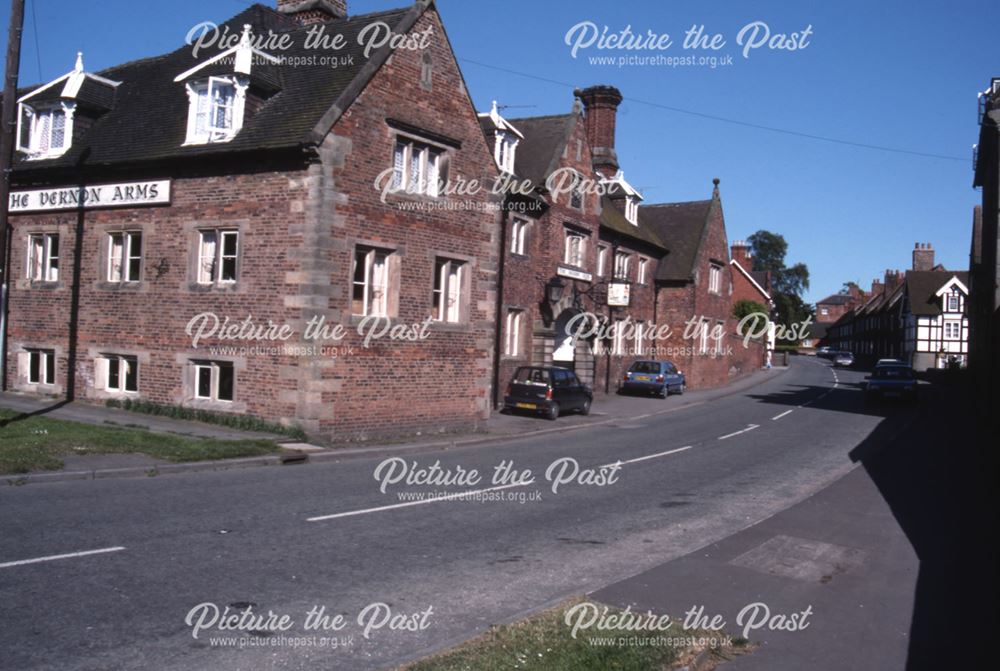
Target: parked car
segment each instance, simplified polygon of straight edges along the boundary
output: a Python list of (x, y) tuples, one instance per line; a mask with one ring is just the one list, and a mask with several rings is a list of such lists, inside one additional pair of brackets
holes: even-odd
[(878, 360), (875, 365), (875, 368), (886, 366), (902, 366), (906, 367), (907, 365), (904, 361), (897, 359), (887, 358), (883, 358)]
[(913, 402), (917, 401), (918, 389), (918, 382), (913, 368), (905, 365), (882, 365), (873, 370), (872, 374), (866, 377), (866, 400), (873, 400), (892, 397), (905, 399)]
[(583, 415), (589, 414), (593, 397), (592, 390), (580, 382), (574, 372), (568, 369), (556, 367), (540, 367), (524, 366), (517, 369), (508, 387), (504, 402), (504, 409), (508, 411), (521, 410), (530, 411), (544, 416), (551, 420), (557, 419), (559, 415), (569, 411), (577, 411)]
[(826, 346), (816, 349), (816, 356), (820, 358), (831, 358), (837, 352), (833, 348)]
[(621, 392), (631, 392), (652, 393), (658, 395), (662, 398), (666, 398), (672, 393), (683, 394), (686, 386), (685, 376), (672, 362), (664, 361), (643, 360), (634, 362), (624, 375), (620, 389)]
[(855, 361), (852, 352), (840, 351), (833, 356), (833, 362), (836, 367), (848, 367), (853, 366)]

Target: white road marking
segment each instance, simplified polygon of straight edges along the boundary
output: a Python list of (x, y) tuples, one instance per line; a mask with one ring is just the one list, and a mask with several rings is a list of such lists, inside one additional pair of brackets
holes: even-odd
[(88, 556), (125, 550), (125, 547), (118, 546), (107, 548), (69, 553), (3, 563), (0, 563), (0, 569), (43, 562), (72, 558)]
[(443, 501), (471, 497), (479, 494), (519, 487), (523, 487), (535, 483), (531, 480), (477, 490), (472, 490), (407, 502), (345, 512), (308, 518), (307, 521), (312, 522), (328, 520), (390, 510), (410, 507)]
[(777, 415), (773, 417), (772, 416), (772, 421), (775, 421), (780, 419), (786, 416), (794, 411), (794, 409), (790, 409)]
[(750, 424), (747, 428), (733, 433), (722, 436), (717, 439), (724, 440), (753, 430), (760, 427), (755, 424)]
[[(345, 512), (307, 518), (307, 522), (316, 522), (404, 508), (450, 500), (466, 498), (485, 493), (527, 486), (535, 483), (535, 479), (524, 482), (520, 482), (476, 490), (472, 490), (407, 502)], [(693, 445), (622, 461), (618, 461), (603, 465), (597, 468), (608, 468), (616, 465), (621, 466), (662, 457), (692, 449)]]
[(693, 446), (687, 446), (679, 448), (636, 458), (624, 461), (620, 461), (614, 462), (600, 466), (599, 468), (605, 468), (620, 465), (625, 465), (644, 461), (662, 457), (692, 449)]

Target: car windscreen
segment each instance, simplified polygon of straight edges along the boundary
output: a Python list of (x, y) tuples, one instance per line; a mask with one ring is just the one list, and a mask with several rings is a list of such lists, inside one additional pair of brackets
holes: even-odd
[(660, 369), (659, 363), (651, 361), (642, 361), (633, 363), (630, 369), (630, 372), (639, 373), (659, 373)]

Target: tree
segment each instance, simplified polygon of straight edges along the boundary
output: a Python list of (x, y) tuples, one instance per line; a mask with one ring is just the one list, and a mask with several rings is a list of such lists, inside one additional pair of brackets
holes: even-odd
[(789, 267), (784, 263), (789, 245), (782, 235), (761, 229), (747, 238), (752, 253), (753, 267), (754, 271), (769, 271), (771, 275), (772, 295), (779, 324), (788, 326), (801, 322), (813, 315), (812, 307), (804, 303), (801, 296), (809, 287), (809, 272), (807, 266), (801, 262)]
[(764, 304), (751, 300), (743, 299), (736, 302), (733, 307), (732, 314), (735, 319), (739, 321), (743, 319), (748, 315), (758, 313), (762, 313), (769, 316), (769, 310)]

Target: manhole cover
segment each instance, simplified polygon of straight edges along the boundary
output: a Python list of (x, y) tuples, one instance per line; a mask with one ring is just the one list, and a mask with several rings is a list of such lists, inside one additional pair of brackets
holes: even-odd
[(800, 580), (829, 582), (832, 576), (843, 573), (864, 563), (866, 556), (862, 550), (807, 539), (778, 535), (732, 560), (730, 564), (769, 574)]

